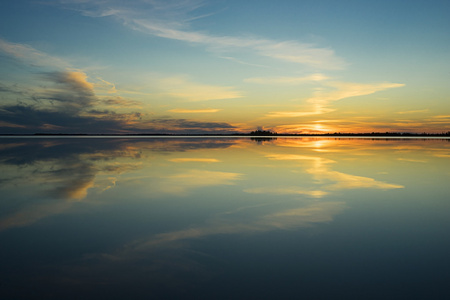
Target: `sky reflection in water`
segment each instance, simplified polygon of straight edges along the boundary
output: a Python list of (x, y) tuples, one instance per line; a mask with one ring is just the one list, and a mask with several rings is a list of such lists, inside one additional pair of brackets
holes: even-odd
[(450, 295), (446, 286), (450, 278), (448, 229), (450, 224), (449, 186), (450, 170), (450, 140), (396, 139), (379, 140), (361, 139), (324, 139), (320, 138), (236, 139), (177, 138), (171, 139), (30, 139), (1, 139), (0, 148), (1, 167), (0, 238), (1, 249), (0, 294), (10, 299), (82, 299), (161, 298), (258, 299), (302, 296), (312, 299), (346, 298), (407, 299)]

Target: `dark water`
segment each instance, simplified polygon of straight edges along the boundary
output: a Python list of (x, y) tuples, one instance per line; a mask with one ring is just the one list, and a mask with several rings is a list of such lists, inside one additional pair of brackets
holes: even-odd
[(323, 139), (319, 138), (237, 139), (181, 139), (4, 139), (0, 139), (0, 299), (450, 299), (450, 141), (441, 139)]

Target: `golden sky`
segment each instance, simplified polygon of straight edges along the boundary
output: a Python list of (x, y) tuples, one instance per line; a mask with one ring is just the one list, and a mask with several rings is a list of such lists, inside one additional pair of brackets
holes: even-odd
[(0, 4), (1, 27), (0, 42), (0, 133), (223, 133), (246, 132), (259, 128), (285, 133), (364, 132), (446, 132), (450, 130), (450, 86), (448, 82), (450, 62), (448, 29), (450, 24), (447, 14), (450, 4), (446, 1), (429, 2), (414, 0), (406, 7), (399, 2), (386, 1), (347, 3), (332, 1), (280, 1), (227, 1), (173, 0), (167, 1), (67, 0), (48, 3), (29, 0), (18, 3), (8, 0)]

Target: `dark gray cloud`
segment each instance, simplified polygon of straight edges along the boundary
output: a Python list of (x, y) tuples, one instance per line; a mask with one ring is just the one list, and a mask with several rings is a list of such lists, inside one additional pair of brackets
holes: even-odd
[(10, 85), (6, 85), (0, 82), (0, 93), (6, 93), (19, 94), (23, 94), (24, 92), (18, 88), (17, 84)]
[(117, 133), (121, 131), (124, 126), (123, 122), (107, 115), (103, 118), (86, 116), (82, 116), (68, 112), (45, 110), (38, 109), (34, 106), (14, 105), (0, 107), (0, 120), (12, 125), (0, 125), (0, 133), (22, 134), (29, 133), (41, 133), (45, 132), (52, 133)]
[(235, 128), (235, 127), (227, 123), (209, 122), (203, 122), (193, 121), (182, 119), (171, 119), (172, 123), (177, 126), (181, 128), (203, 129), (209, 130), (224, 129), (230, 129)]
[(79, 72), (48, 72), (43, 74), (45, 79), (50, 82), (56, 84), (55, 89), (48, 89), (48, 91), (34, 96), (38, 100), (46, 100), (52, 102), (62, 110), (74, 113), (79, 112), (93, 105), (98, 100), (94, 93), (92, 84), (86, 81), (86, 74)]
[(146, 123), (149, 128), (153, 128), (157, 131), (163, 133), (182, 133), (186, 134), (193, 133), (229, 133), (233, 132), (236, 127), (230, 124), (222, 122), (202, 122), (184, 119), (158, 118), (159, 119), (154, 119)]
[[(184, 119), (162, 118), (149, 119), (148, 114), (140, 112), (140, 103), (120, 96), (98, 97), (95, 92), (94, 84), (89, 81), (87, 74), (82, 71), (73, 69), (64, 61), (47, 55), (27, 46), (3, 42), (8, 51), (0, 52), (0, 59), (3, 65), (27, 79), (27, 86), (4, 82), (0, 83), (0, 134), (31, 134), (35, 133), (92, 134), (145, 134), (169, 133), (173, 134), (230, 133), (236, 129), (230, 124), (218, 122), (202, 122)], [(36, 71), (30, 71), (29, 66), (34, 65), (35, 61), (39, 62), (35, 65)], [(115, 111), (121, 108), (127, 108), (127, 113)], [(130, 107), (137, 111), (129, 113)], [(109, 107), (106, 111), (100, 107), (105, 106)], [(55, 71), (41, 71), (51, 69)]]
[[(94, 92), (93, 85), (87, 81), (87, 75), (82, 72), (56, 71), (40, 73), (40, 78), (44, 80), (46, 85), (43, 89), (29, 90), (21, 88), (15, 85), (0, 84), (0, 91), (5, 95), (9, 95), (9, 102), (0, 107), (0, 134), (58, 133), (73, 134), (79, 133), (88, 134), (146, 133), (151, 134), (161, 133), (180, 134), (229, 133), (234, 131), (235, 127), (227, 123), (217, 122), (202, 122), (184, 119), (160, 118), (149, 120), (143, 120), (145, 116), (142, 112), (122, 113), (111, 110), (101, 110), (95, 107), (99, 102), (111, 105), (123, 105), (128, 107), (138, 103), (122, 98), (118, 98), (103, 100), (98, 98)], [(11, 98), (17, 104), (11, 104)]]
[(64, 111), (43, 110), (31, 105), (12, 105), (0, 107), (0, 133), (7, 134), (48, 133), (65, 133), (70, 134), (81, 133), (90, 134), (103, 133), (107, 134), (120, 133), (147, 133), (151, 134), (160, 133), (213, 133), (231, 133), (235, 127), (227, 123), (213, 122), (200, 122), (183, 119), (157, 119), (144, 122), (137, 127), (135, 121), (132, 125), (128, 122), (130, 118), (134, 119), (138, 121), (141, 117), (141, 113), (123, 114), (108, 111), (91, 110), (92, 115), (83, 115), (75, 114), (71, 111), (66, 112)]
[(114, 97), (113, 97), (106, 99), (101, 100), (101, 103), (106, 104), (104, 105), (123, 107), (136, 107), (140, 105), (141, 103), (138, 101), (131, 100), (118, 96)]

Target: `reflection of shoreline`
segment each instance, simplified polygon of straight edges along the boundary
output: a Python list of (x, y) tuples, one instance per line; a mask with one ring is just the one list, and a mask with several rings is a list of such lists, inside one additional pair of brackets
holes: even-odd
[(271, 142), (277, 140), (277, 138), (267, 137), (251, 137), (251, 141), (253, 141), (260, 145), (262, 145), (267, 142)]
[(65, 138), (27, 137), (11, 138), (0, 138), (0, 163), (5, 163), (14, 165), (25, 164), (31, 164), (37, 161), (53, 159), (60, 159), (80, 155), (94, 155), (112, 158), (118, 155), (123, 157), (124, 151), (130, 154), (139, 156), (140, 151), (145, 150), (156, 152), (182, 152), (200, 149), (214, 149), (227, 148), (235, 144), (235, 141), (227, 139), (223, 140), (209, 139), (194, 140), (190, 139), (162, 139), (158, 138), (144, 139), (112, 138), (114, 139), (104, 138), (81, 138), (73, 137)]

